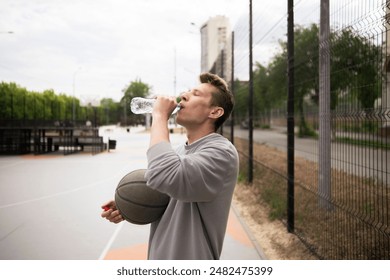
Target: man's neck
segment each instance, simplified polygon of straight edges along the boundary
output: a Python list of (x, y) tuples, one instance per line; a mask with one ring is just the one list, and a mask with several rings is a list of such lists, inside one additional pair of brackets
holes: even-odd
[(206, 136), (215, 132), (214, 129), (201, 129), (198, 127), (197, 129), (193, 129), (187, 128), (187, 132), (188, 144), (191, 144), (200, 139)]

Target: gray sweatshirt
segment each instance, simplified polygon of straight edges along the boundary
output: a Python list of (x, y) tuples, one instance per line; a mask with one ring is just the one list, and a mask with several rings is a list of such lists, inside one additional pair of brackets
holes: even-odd
[(157, 221), (151, 224), (149, 241), (148, 258), (157, 260), (170, 259), (198, 260), (219, 259), (222, 249), (232, 197), (238, 174), (238, 154), (232, 143), (219, 134), (214, 133), (204, 137), (189, 145), (183, 145), (175, 151), (168, 142), (161, 142), (150, 148), (147, 153), (148, 163), (148, 168), (145, 176), (149, 187), (169, 195), (171, 199), (163, 216)]

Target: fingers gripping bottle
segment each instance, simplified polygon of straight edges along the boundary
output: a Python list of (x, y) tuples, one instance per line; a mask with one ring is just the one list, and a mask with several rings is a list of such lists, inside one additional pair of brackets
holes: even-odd
[[(135, 114), (141, 114), (152, 113), (153, 109), (153, 106), (156, 100), (157, 99), (148, 98), (136, 97), (132, 99), (130, 105), (131, 111)], [(173, 114), (175, 114), (180, 108), (180, 106), (179, 103), (172, 113)]]

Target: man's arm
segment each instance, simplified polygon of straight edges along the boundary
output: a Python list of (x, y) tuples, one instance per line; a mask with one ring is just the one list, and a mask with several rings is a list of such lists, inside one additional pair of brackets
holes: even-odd
[(162, 116), (153, 113), (153, 119), (151, 127), (150, 146), (151, 147), (158, 143), (163, 142), (161, 141), (169, 142), (169, 132), (167, 122), (168, 124), (168, 120)]
[(222, 136), (211, 136), (212, 139), (197, 147), (196, 152), (178, 155), (172, 148), (169, 142), (161, 142), (150, 148), (147, 153), (148, 159), (148, 170), (145, 177), (148, 185), (151, 188), (167, 194), (171, 197), (186, 202), (203, 202), (212, 201), (220, 192), (224, 190), (224, 182), (237, 177), (238, 163), (238, 156), (231, 144), (229, 145), (224, 141), (220, 141)]

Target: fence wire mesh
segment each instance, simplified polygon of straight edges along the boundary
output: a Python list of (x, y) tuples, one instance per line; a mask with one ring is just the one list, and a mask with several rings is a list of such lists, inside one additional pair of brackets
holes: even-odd
[[(295, 180), (294, 213), (295, 224), (294, 232), (320, 259), (390, 259), (389, 197), (390, 127), (390, 40), (390, 2), (383, 0), (346, 0), (330, 1), (329, 17), (330, 33), (327, 50), (330, 61), (330, 75), (325, 76), (320, 72), (319, 35), (321, 27), (320, 19), (321, 1), (295, 0), (294, 11), (295, 24), (294, 28), (295, 42), (294, 61), (295, 121), (296, 139), (294, 165)], [(267, 10), (268, 3), (254, 1), (253, 48), (255, 64), (254, 75), (254, 103), (248, 105), (254, 107), (254, 129), (260, 131), (286, 131), (287, 72), (287, 6), (279, 8), (286, 10), (277, 21), (269, 22), (262, 11)], [(254, 149), (255, 175), (253, 186), (259, 189), (264, 201), (272, 201), (269, 196), (274, 196), (281, 206), (271, 205), (271, 214), (285, 222), (287, 207), (287, 147), (276, 144), (274, 149), (257, 142)], [(248, 63), (248, 24), (241, 20), (234, 28), (234, 64), (231, 70), (235, 76), (234, 93), (236, 98), (235, 123), (247, 130), (248, 83), (245, 73)], [(330, 114), (321, 114), (320, 79), (329, 83)], [(235, 138), (234, 142), (240, 152), (242, 175), (247, 173), (248, 143), (243, 138)], [(325, 133), (330, 136), (328, 155), (320, 151), (325, 147), (320, 142)], [(320, 122), (325, 119), (331, 125), (326, 131), (320, 130)], [(329, 167), (320, 164), (324, 156), (329, 158)], [(264, 52), (273, 54), (267, 62), (264, 58)], [(329, 181), (324, 190), (320, 185), (325, 180)]]

